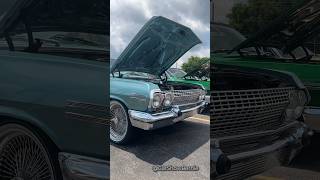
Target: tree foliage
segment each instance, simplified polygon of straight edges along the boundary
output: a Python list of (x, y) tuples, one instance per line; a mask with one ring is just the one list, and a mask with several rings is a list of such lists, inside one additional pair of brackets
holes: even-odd
[(232, 11), (228, 16), (230, 25), (245, 35), (250, 35), (258, 31), (258, 30), (278, 17), (283, 13), (295, 7), (304, 0), (248, 0), (248, 3), (239, 3), (233, 6)]
[[(189, 73), (197, 71), (199, 71), (195, 74), (198, 74), (202, 76), (206, 76), (209, 77), (208, 73), (208, 69), (204, 65), (209, 63), (210, 61), (211, 60), (207, 57), (205, 57), (191, 56), (188, 60), (187, 62), (182, 64), (182, 68), (185, 72)], [(198, 77), (201, 78), (203, 77)]]

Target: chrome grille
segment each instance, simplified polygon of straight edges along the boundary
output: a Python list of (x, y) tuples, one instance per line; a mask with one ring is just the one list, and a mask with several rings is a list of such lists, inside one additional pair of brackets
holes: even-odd
[(204, 90), (200, 89), (193, 89), (189, 90), (174, 90), (168, 91), (166, 92), (170, 92), (174, 94), (174, 99), (172, 105), (181, 105), (186, 104), (195, 103), (199, 102), (199, 97), (206, 94)]
[(288, 88), (280, 88), (264, 89), (229, 91), (213, 91), (211, 95), (211, 113), (213, 116), (213, 120), (211, 124), (211, 134), (214, 138), (226, 136), (245, 134), (260, 131), (274, 129), (278, 128), (283, 122), (282, 116), (285, 109), (289, 102), (289, 92), (294, 89), (290, 87)]

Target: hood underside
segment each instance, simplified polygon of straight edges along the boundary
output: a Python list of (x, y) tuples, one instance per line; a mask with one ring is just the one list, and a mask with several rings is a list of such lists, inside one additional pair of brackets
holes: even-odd
[(265, 46), (278, 48), (282, 50), (286, 53), (288, 53), (292, 51), (320, 33), (320, 0), (305, 0), (301, 5), (278, 18), (265, 28), (261, 30), (256, 34), (245, 41), (233, 49), (235, 51), (250, 47), (256, 47)]
[[(54, 31), (77, 32), (83, 32), (101, 34), (109, 34), (108, 21), (109, 21), (108, 14), (108, 2), (104, 0), (4, 0), (0, 2), (0, 7), (5, 7), (0, 9), (0, 36), (7, 32), (12, 33), (16, 33), (23, 32), (26, 24), (30, 27), (32, 32), (39, 31)], [(22, 22), (25, 26), (20, 26)]]
[(190, 49), (197, 44), (201, 43), (198, 37), (193, 33), (191, 29), (161, 16), (157, 16), (150, 19), (142, 28), (129, 44), (116, 61), (111, 68), (111, 72), (118, 71), (132, 71), (143, 72), (156, 75), (160, 75), (173, 65), (176, 61)]

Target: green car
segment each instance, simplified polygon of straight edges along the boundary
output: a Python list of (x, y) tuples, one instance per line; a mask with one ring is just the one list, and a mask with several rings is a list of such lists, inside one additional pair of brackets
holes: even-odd
[[(194, 84), (203, 86), (207, 93), (208, 96), (210, 93), (210, 76), (209, 78), (210, 71), (209, 73), (210, 69), (209, 63), (202, 66), (206, 73), (201, 76), (201, 78), (200, 79), (198, 74), (199, 74), (197, 70), (193, 72), (187, 73), (181, 69), (177, 68), (171, 68), (166, 71), (166, 74), (168, 78), (168, 81), (179, 82), (191, 84)], [(206, 101), (209, 102), (209, 95), (207, 99), (206, 97)], [(203, 70), (200, 72), (203, 73)]]
[(214, 64), (212, 70), (213, 75), (214, 88), (211, 92), (211, 102), (210, 111), (211, 115), (210, 132), (211, 176), (214, 179), (245, 179), (268, 170), (276, 166), (289, 164), (293, 159), (309, 141), (313, 133), (305, 123), (300, 121), (304, 106), (310, 99), (307, 90), (296, 76), (287, 73), (257, 68), (244, 67), (232, 65)]
[(270, 69), (290, 72), (296, 74), (302, 81), (309, 91), (312, 99), (304, 111), (304, 121), (315, 130), (320, 130), (320, 61), (315, 59), (313, 54), (309, 49), (304, 46), (304, 42), (319, 34), (319, 26), (320, 14), (314, 12), (320, 9), (315, 7), (320, 7), (320, 1), (311, 1), (297, 9), (293, 10), (274, 21), (274, 22), (251, 37), (247, 39), (237, 31), (226, 25), (217, 23), (212, 24), (212, 33), (213, 39), (212, 44), (214, 56), (214, 64), (235, 65), (245, 67), (250, 67)]
[(107, 106), (109, 105), (108, 98), (107, 74), (109, 65), (106, 60), (108, 54), (106, 50), (108, 37), (107, 27), (109, 16), (106, 11), (108, 5), (106, 1), (100, 0), (61, 1), (45, 0), (38, 1), (28, 0), (2, 0), (0, 4), (0, 138), (0, 180), (7, 180), (26, 180), (43, 179), (47, 180), (78, 179), (109, 179), (109, 140), (107, 136), (109, 128)]
[(183, 55), (191, 48), (201, 42), (197, 36), (189, 28), (163, 17), (152, 17), (141, 29), (117, 59), (111, 63), (110, 92), (110, 111), (112, 116), (110, 124), (110, 140), (118, 144), (130, 142), (136, 129), (151, 130), (167, 126), (183, 120), (200, 112), (206, 104), (205, 99), (205, 90), (202, 85), (173, 81), (169, 81), (166, 77), (165, 72)]

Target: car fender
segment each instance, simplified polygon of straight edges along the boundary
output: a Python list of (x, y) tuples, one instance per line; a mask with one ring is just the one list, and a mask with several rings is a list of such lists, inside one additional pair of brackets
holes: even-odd
[(20, 120), (22, 124), (29, 124), (39, 129), (43, 132), (57, 145), (60, 143), (56, 143), (57, 139), (58, 139), (54, 132), (52, 131), (40, 120), (28, 113), (22, 110), (18, 109), (12, 107), (0, 106), (0, 123), (1, 125), (12, 121), (8, 120), (1, 120), (1, 117), (5, 117), (14, 119), (19, 120), (14, 122), (19, 122)]

